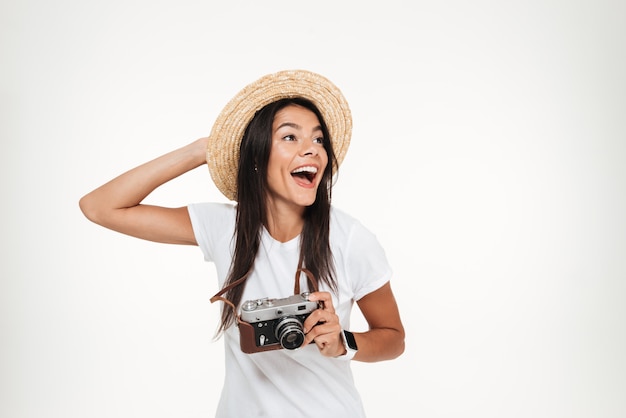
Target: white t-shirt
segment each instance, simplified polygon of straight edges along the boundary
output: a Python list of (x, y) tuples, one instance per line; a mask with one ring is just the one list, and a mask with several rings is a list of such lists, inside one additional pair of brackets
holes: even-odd
[[(216, 417), (227, 417), (360, 417), (365, 416), (360, 396), (354, 383), (349, 361), (322, 356), (314, 343), (295, 350), (283, 349), (251, 354), (243, 353), (240, 348), (238, 327), (232, 326), (224, 333), (225, 349), (225, 380)], [(375, 236), (356, 220), (334, 207), (331, 211), (330, 239), (339, 291), (338, 295), (333, 294), (334, 307), (344, 329), (350, 329), (350, 314), (354, 302), (388, 282), (392, 273), (384, 252)], [(299, 254), (299, 237), (284, 243), (274, 240), (264, 228), (252, 275), (247, 279), (242, 301), (264, 298), (284, 298), (292, 295)], [(221, 290), (230, 268), (234, 244), (233, 235), (236, 211), (234, 205), (222, 203), (199, 203), (188, 206), (195, 237), (206, 261), (214, 262)], [(301, 289), (306, 289), (306, 277), (302, 274)], [(328, 290), (321, 281), (319, 290)]]

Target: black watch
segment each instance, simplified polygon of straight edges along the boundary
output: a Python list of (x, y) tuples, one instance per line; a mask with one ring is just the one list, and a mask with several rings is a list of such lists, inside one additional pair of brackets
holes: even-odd
[(358, 350), (358, 347), (354, 336), (352, 332), (343, 329), (342, 334), (346, 349), (346, 353), (345, 355), (338, 357), (342, 359), (351, 360), (354, 356)]

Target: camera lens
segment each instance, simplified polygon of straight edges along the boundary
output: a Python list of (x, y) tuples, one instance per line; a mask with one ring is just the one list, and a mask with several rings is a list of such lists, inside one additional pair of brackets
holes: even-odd
[(286, 349), (291, 350), (298, 348), (304, 343), (304, 335), (301, 322), (295, 317), (290, 316), (286, 316), (281, 318), (276, 325), (275, 334), (282, 347)]

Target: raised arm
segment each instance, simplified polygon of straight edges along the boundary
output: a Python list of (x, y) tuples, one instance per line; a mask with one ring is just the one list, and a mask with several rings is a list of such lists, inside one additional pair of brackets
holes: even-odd
[(139, 238), (162, 243), (197, 245), (186, 207), (172, 208), (140, 204), (153, 190), (167, 182), (185, 173), (206, 163), (206, 152), (207, 138), (201, 138), (187, 145), (128, 171), (94, 190), (81, 198), (79, 204), (82, 211), (88, 219), (104, 227)]

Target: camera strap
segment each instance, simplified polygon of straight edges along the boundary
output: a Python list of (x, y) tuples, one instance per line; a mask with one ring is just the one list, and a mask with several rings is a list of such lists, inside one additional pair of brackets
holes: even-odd
[(302, 267), (303, 261), (303, 254), (300, 254), (298, 265), (298, 269), (296, 270), (294, 282), (294, 294), (300, 294), (300, 277), (301, 273), (305, 273), (307, 280), (307, 284), (310, 291), (314, 292), (318, 291), (318, 283), (316, 277), (306, 268)]
[[(234, 304), (229, 300), (220, 295), (225, 293), (231, 289), (241, 284), (246, 280), (249, 275), (251, 270), (249, 270), (246, 274), (229, 285), (223, 288), (210, 299), (210, 302), (213, 303), (219, 300), (227, 304), (236, 312), (237, 310)], [(239, 318), (236, 314), (237, 322), (239, 322)]]
[[(300, 294), (300, 281), (301, 273), (305, 274), (307, 278), (307, 284), (310, 291), (314, 292), (318, 291), (318, 283), (316, 278), (311, 271), (303, 267), (303, 254), (301, 253), (299, 258), (298, 265), (295, 275), (294, 294)], [(219, 300), (225, 303), (231, 307), (236, 314), (237, 311), (236, 306), (229, 300), (222, 296), (225, 293), (237, 286), (243, 284), (250, 274), (252, 270), (251, 268), (245, 275), (223, 288), (210, 299), (210, 302), (213, 303)], [(239, 316), (235, 315), (238, 323), (240, 322)]]

